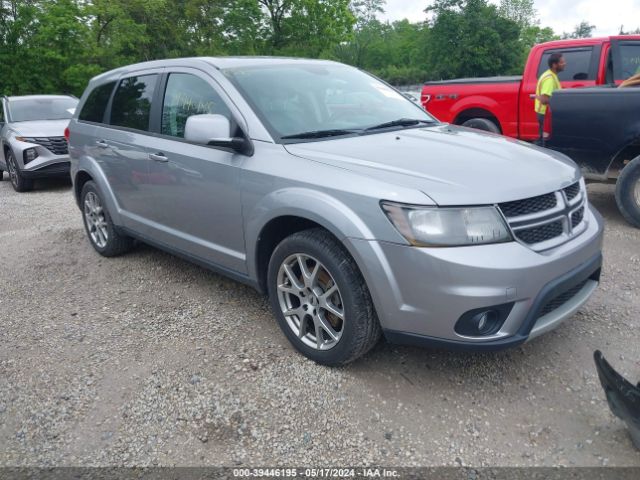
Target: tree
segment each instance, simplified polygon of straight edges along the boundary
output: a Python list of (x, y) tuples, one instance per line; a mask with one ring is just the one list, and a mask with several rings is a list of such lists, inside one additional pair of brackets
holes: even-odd
[(572, 33), (563, 33), (562, 39), (568, 39), (591, 38), (593, 33), (597, 26), (589, 24), (587, 21), (582, 21), (581, 23), (577, 25)]
[(335, 53), (339, 60), (360, 67), (364, 67), (364, 60), (367, 53), (373, 43), (381, 38), (383, 28), (383, 24), (377, 19), (377, 14), (384, 12), (383, 5), (385, 0), (359, 0), (351, 3), (351, 11), (354, 17), (355, 21), (352, 37), (347, 41), (342, 42), (335, 48)]
[(536, 25), (539, 23), (537, 19), (537, 13), (534, 7), (534, 0), (501, 0), (499, 8), (499, 12), (502, 17), (512, 20), (522, 29)]
[(499, 15), (497, 7), (488, 4), (487, 0), (437, 0), (427, 11), (432, 14), (430, 37), (430, 52), (428, 65), (435, 78), (450, 78), (462, 76), (474, 77), (496, 75), (511, 71), (519, 65), (521, 51), (519, 41), (520, 28), (516, 22)]

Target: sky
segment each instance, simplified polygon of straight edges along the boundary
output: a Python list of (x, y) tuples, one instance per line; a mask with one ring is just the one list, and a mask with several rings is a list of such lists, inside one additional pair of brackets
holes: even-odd
[[(595, 26), (594, 36), (606, 36), (618, 34), (621, 26), (624, 25), (624, 30), (634, 30), (640, 26), (640, 0), (535, 0), (534, 4), (542, 27), (551, 26), (557, 34), (573, 31), (576, 25), (584, 20)], [(406, 18), (413, 22), (423, 21), (427, 15), (422, 11), (432, 2), (428, 0), (387, 0), (383, 19), (392, 21)], [(499, 0), (489, 0), (490, 3), (499, 4)]]

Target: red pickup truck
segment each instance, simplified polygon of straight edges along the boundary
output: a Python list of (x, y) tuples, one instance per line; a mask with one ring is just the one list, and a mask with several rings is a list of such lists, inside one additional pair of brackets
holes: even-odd
[(554, 41), (534, 46), (529, 55), (523, 76), (460, 79), (425, 83), (422, 91), (421, 102), (426, 109), (441, 121), (490, 131), (525, 140), (535, 140), (538, 136), (538, 125), (534, 110), (534, 101), (537, 79), (548, 67), (548, 58), (552, 53), (561, 52), (567, 61), (567, 68), (558, 75), (564, 88), (589, 87), (608, 84), (618, 84), (636, 73), (640, 73), (640, 35)]

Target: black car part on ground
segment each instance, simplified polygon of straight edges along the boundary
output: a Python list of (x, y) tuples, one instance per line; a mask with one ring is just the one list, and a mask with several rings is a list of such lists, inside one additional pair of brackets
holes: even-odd
[(617, 417), (624, 421), (629, 429), (632, 440), (636, 448), (640, 449), (640, 384), (634, 386), (612, 368), (606, 360), (601, 352), (598, 350), (594, 352), (594, 359), (601, 384), (605, 392), (608, 403), (611, 410)]

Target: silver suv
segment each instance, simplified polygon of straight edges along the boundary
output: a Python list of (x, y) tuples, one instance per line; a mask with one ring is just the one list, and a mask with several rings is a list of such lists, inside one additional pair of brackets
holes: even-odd
[(76, 97), (57, 95), (33, 95), (23, 96), (2, 97), (0, 112), (0, 141), (1, 145), (0, 158), (0, 181), (3, 171), (7, 171), (14, 189), (20, 193), (32, 189), (34, 179), (38, 178), (69, 175), (69, 167), (68, 148), (64, 133), (66, 127), (75, 110), (78, 101)]
[(376, 343), (382, 333), (391, 342), (493, 351), (518, 345), (551, 329), (575, 313), (598, 287), (603, 227), (600, 215), (590, 206), (580, 171), (568, 157), (503, 137), (441, 123), (385, 83), (355, 68), (327, 61), (265, 58), (194, 58), (150, 62), (117, 69), (92, 79), (69, 126), (71, 166), (74, 191), (91, 245), (103, 256), (121, 255), (137, 239), (176, 254), (268, 293), (278, 323), (295, 348), (320, 364), (340, 365), (360, 357)]

